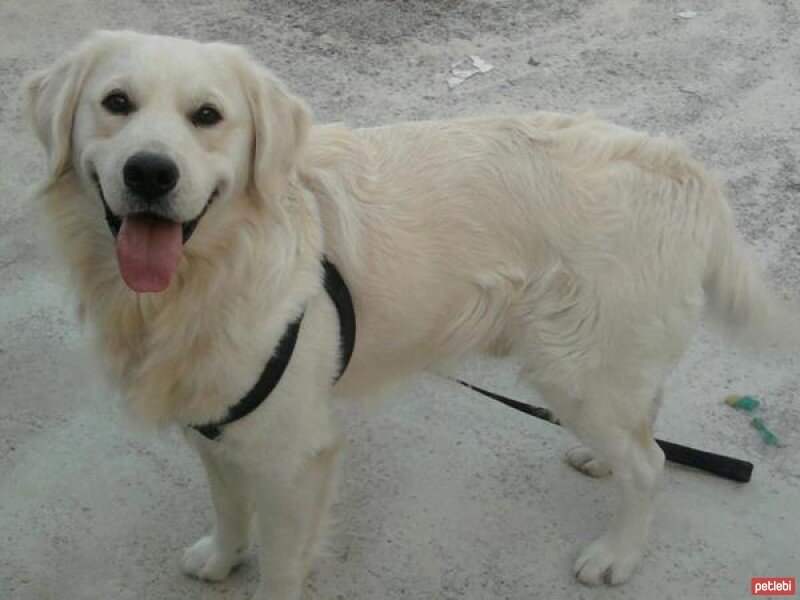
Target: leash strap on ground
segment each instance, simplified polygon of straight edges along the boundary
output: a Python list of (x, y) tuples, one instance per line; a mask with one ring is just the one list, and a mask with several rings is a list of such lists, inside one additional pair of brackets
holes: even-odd
[[(754, 466), (750, 462), (701, 450), (667, 441), (655, 439), (664, 452), (667, 460), (682, 465), (692, 467), (723, 478), (742, 483), (750, 481)], [(474, 391), (521, 412), (557, 425), (562, 425), (549, 409), (532, 405), (518, 401), (474, 385), (462, 380), (445, 375), (448, 378)]]

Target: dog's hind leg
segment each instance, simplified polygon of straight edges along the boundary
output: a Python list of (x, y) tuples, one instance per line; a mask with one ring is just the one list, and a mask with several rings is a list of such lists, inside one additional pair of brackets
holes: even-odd
[[(561, 397), (551, 390), (544, 396), (565, 425), (611, 470), (620, 490), (621, 502), (616, 517), (607, 532), (584, 548), (575, 562), (575, 575), (581, 582), (594, 585), (599, 583), (620, 584), (629, 578), (642, 557), (653, 514), (654, 502), (664, 463), (664, 455), (652, 436), (650, 415), (641, 410), (639, 419), (626, 418), (620, 409), (647, 403), (653, 396), (654, 390), (649, 390), (646, 397), (636, 398), (637, 392), (631, 389), (619, 389), (580, 399)], [(570, 406), (559, 415), (559, 406)]]
[(203, 462), (208, 480), (215, 512), (215, 524), (211, 533), (199, 540), (185, 551), (182, 560), (182, 568), (187, 574), (204, 580), (219, 581), (225, 578), (233, 568), (241, 562), (249, 546), (249, 536), (253, 512), (253, 501), (241, 468), (235, 461), (226, 460), (217, 442), (207, 440), (191, 430), (186, 436), (198, 452)]
[[(603, 459), (597, 456), (595, 452), (590, 448), (584, 445), (577, 445), (566, 451), (565, 458), (568, 464), (585, 475), (597, 478), (608, 477), (611, 473), (611, 469)], [(660, 387), (653, 400), (651, 407), (651, 426), (653, 425), (663, 400), (663, 388)]]

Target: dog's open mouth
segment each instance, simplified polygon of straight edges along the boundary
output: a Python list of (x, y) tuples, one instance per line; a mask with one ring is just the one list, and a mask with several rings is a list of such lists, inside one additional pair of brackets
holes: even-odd
[(96, 181), (104, 207), (106, 221), (110, 230), (116, 241), (116, 254), (122, 278), (131, 290), (138, 292), (160, 292), (168, 287), (182, 256), (183, 246), (190, 238), (196, 227), (217, 195), (217, 189), (212, 193), (200, 214), (190, 221), (180, 222), (172, 220), (151, 212), (141, 212), (129, 214), (121, 217), (113, 213), (107, 203), (100, 184)]

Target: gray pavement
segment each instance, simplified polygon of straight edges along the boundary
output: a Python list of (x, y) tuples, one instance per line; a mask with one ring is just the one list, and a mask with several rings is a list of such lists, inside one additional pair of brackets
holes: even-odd
[[(26, 194), (43, 170), (43, 155), (23, 122), (19, 95), (23, 75), (48, 63), (94, 28), (126, 28), (246, 44), (312, 106), (319, 121), (342, 121), (358, 126), (413, 119), (535, 109), (593, 111), (629, 126), (680, 136), (726, 185), (743, 231), (774, 286), (794, 299), (800, 297), (800, 4), (791, 0), (662, 1), (602, 0), (389, 2), (376, 0), (281, 2), (268, 1), (4, 0), (0, 3), (0, 600), (245, 599), (254, 589), (258, 571), (252, 559), (225, 583), (210, 585), (184, 578), (177, 569), (180, 551), (208, 528), (212, 513), (199, 463), (174, 433), (134, 431), (93, 374), (61, 275), (49, 263), (37, 207)], [(703, 330), (670, 383), (657, 431), (660, 437), (753, 460), (757, 464), (753, 482), (741, 486), (684, 469), (668, 468), (662, 487), (652, 540), (640, 572), (623, 587), (590, 589), (575, 583), (569, 570), (578, 548), (600, 532), (616, 504), (611, 482), (590, 480), (569, 469), (561, 458), (570, 436), (556, 427), (520, 415), (428, 373), (410, 381), (388, 401), (371, 407), (342, 406), (339, 412), (348, 445), (334, 534), (307, 587), (307, 597), (333, 600), (750, 598), (750, 576), (800, 576), (800, 359), (796, 356), (750, 357)], [(513, 364), (476, 359), (456, 368), (475, 382), (534, 402), (537, 398), (517, 382)], [(766, 447), (744, 417), (721, 403), (728, 393), (755, 393), (766, 401), (765, 417), (788, 446)], [(450, 91), (445, 83), (449, 66), (468, 54), (478, 54), (496, 67)]]

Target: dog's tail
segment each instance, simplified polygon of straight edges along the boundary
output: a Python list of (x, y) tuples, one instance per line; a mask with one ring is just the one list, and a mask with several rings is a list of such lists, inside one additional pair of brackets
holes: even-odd
[(800, 315), (796, 309), (780, 299), (766, 284), (755, 265), (745, 244), (734, 225), (732, 215), (725, 199), (721, 219), (714, 224), (704, 286), (711, 314), (724, 330), (748, 346), (777, 346), (783, 349), (800, 350)]

